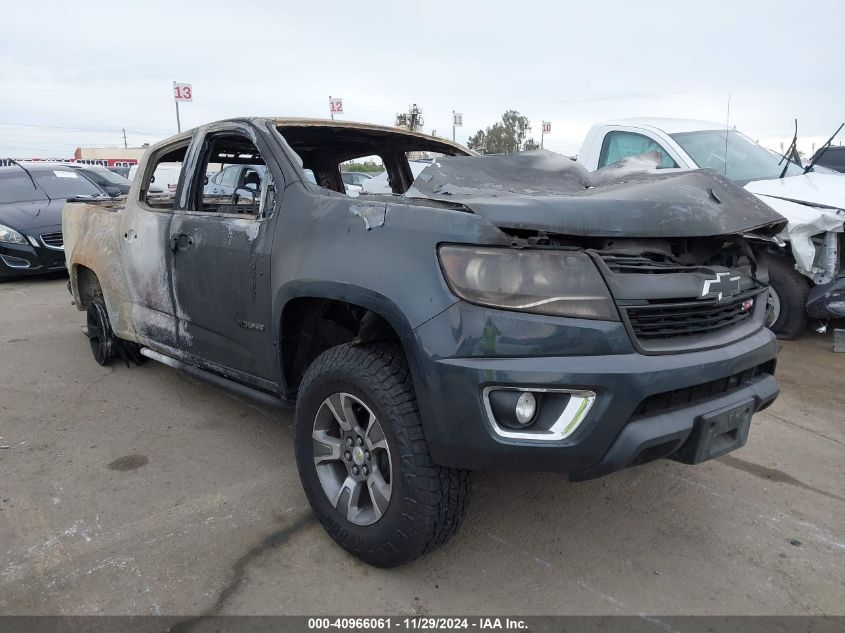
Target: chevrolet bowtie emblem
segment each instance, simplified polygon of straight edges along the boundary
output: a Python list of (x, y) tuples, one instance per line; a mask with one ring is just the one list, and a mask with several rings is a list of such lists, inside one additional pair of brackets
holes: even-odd
[(716, 298), (720, 301), (725, 297), (733, 296), (740, 292), (740, 276), (730, 277), (730, 273), (717, 273), (715, 279), (709, 279), (704, 282), (701, 298)]

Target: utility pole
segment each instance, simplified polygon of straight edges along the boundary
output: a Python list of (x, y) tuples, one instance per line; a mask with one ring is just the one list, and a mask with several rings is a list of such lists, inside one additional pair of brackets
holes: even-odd
[(333, 109), (331, 106), (332, 101), (332, 97), (333, 96), (329, 95), (330, 107), (330, 115), (332, 120), (334, 120), (334, 114)]
[(455, 112), (453, 109), (452, 113), (453, 117), (453, 123), (452, 127), (453, 135), (453, 141), (454, 143), (456, 138), (455, 129)]
[(179, 103), (177, 100), (175, 103), (176, 110), (177, 126), (177, 133), (181, 133), (181, 127), (179, 111)]
[(127, 140), (126, 135), (126, 131), (124, 127), (122, 131), (123, 132), (124, 148), (128, 148)]

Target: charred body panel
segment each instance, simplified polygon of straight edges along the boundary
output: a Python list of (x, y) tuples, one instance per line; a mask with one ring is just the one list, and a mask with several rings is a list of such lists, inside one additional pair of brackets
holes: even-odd
[[(73, 235), (70, 262), (90, 269), (98, 280), (116, 334), (187, 363), (287, 399), (295, 399), (304, 370), (321, 351), (342, 343), (398, 342), (410, 367), (426, 439), (436, 462), (461, 468), (526, 467), (589, 476), (680, 451), (708, 411), (748, 400), (752, 411), (768, 405), (778, 393), (773, 377), (774, 338), (763, 326), (765, 271), (744, 246), (742, 233), (776, 234), (784, 220), (754, 198), (709, 171), (651, 177), (623, 175), (592, 182), (570, 161), (546, 153), (474, 158), (458, 145), (390, 128), (322, 122), (240, 119), (207, 125), (150, 148), (124, 207), (70, 204), (65, 215), (66, 232)], [(609, 320), (564, 317), (473, 305), (456, 295), (443, 277), (437, 249), (444, 244), (481, 245), (508, 251), (574, 252), (588, 257), (619, 318)], [(491, 424), (485, 393), (488, 388), (536, 389), (538, 393), (592, 393), (594, 398), (575, 432), (564, 441), (504, 440)], [(269, 175), (262, 185), (259, 210), (249, 218), (208, 211), (197, 198), (206, 141), (222, 132), (254, 142)], [(383, 156), (395, 195), (346, 197), (336, 164), (362, 153)], [(179, 185), (168, 210), (142, 203), (155, 157), (187, 143)], [(639, 434), (602, 467), (598, 466), (647, 399), (678, 391), (690, 396), (654, 413), (670, 420), (655, 434)], [(412, 186), (405, 153), (413, 149), (456, 155), (438, 159)], [(702, 329), (697, 311), (707, 311), (713, 328)], [(72, 274), (73, 292), (79, 295), (85, 279)], [(303, 167), (314, 171), (318, 185), (306, 181)], [(100, 214), (110, 217), (101, 229), (91, 226)], [(241, 157), (245, 164), (257, 164), (254, 155)], [(737, 299), (741, 314), (732, 314)]]

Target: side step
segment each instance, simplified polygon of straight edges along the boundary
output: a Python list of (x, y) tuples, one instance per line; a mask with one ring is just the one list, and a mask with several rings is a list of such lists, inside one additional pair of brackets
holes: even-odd
[(184, 372), (228, 391), (236, 395), (241, 396), (268, 407), (290, 410), (293, 406), (291, 403), (275, 396), (221, 376), (182, 362), (172, 357), (160, 353), (143, 346), (140, 350), (141, 355)]

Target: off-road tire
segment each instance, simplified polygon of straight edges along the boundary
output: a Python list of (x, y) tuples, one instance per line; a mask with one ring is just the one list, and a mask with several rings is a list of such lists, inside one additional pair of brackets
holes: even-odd
[(790, 260), (782, 257), (768, 256), (766, 260), (769, 274), (769, 282), (773, 291), (777, 293), (780, 303), (780, 313), (774, 323), (769, 326), (779, 339), (789, 340), (793, 339), (805, 331), (808, 325), (808, 317), (806, 311), (806, 302), (810, 287), (809, 281), (795, 269)]
[[(432, 461), (424, 436), (411, 377), (403, 352), (397, 345), (379, 343), (364, 345), (344, 344), (325, 351), (309, 366), (299, 389), (295, 418), (294, 441), (298, 470), (307, 497), (322, 526), (335, 541), (353, 555), (374, 566), (393, 567), (407, 563), (445, 543), (458, 529), (466, 513), (469, 483), (469, 471), (440, 467)], [(363, 401), (377, 417), (383, 429), (392, 459), (391, 479), (393, 488), (387, 509), (376, 523), (365, 526), (353, 524), (331, 504), (316, 474), (312, 436), (315, 417), (323, 401), (334, 393), (348, 393)]]

